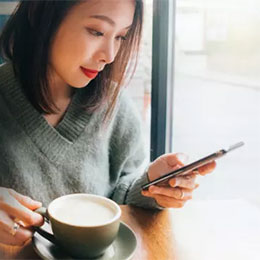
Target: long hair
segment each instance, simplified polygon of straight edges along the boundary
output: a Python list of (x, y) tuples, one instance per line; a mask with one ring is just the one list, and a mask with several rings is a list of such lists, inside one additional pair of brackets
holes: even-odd
[[(40, 113), (50, 114), (58, 112), (58, 109), (53, 101), (49, 87), (48, 76), (49, 53), (51, 45), (59, 26), (71, 8), (83, 2), (79, 0), (73, 1), (61, 1), (49, 0), (47, 1), (21, 1), (17, 6), (4, 27), (0, 37), (0, 55), (4, 61), (11, 61), (13, 66), (16, 77), (20, 80), (22, 89), (30, 102)], [(123, 42), (113, 63), (106, 65), (103, 71), (98, 74), (99, 75), (88, 84), (92, 87), (85, 88), (85, 97), (83, 105), (87, 112), (92, 112), (99, 108), (104, 102), (109, 104), (106, 112), (105, 119), (109, 118), (113, 112), (120, 89), (127, 75), (132, 76), (136, 67), (141, 36), (143, 19), (143, 0), (135, 0), (135, 10), (133, 22), (128, 34), (127, 40)]]

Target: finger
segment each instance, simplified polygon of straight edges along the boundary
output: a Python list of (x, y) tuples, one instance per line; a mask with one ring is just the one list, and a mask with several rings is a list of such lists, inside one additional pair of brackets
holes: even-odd
[(0, 229), (5, 231), (9, 233), (12, 233), (13, 232), (13, 228), (14, 222), (5, 211), (1, 210), (0, 211)]
[(214, 161), (209, 163), (205, 165), (204, 165), (199, 168), (198, 169), (199, 174), (201, 175), (205, 175), (213, 171), (216, 167), (216, 162)]
[(42, 225), (43, 221), (43, 217), (41, 215), (34, 212), (19, 203), (14, 197), (10, 196), (9, 191), (7, 195), (6, 193), (1, 194), (0, 199), (0, 208), (8, 214), (8, 215), (23, 221), (24, 222), (29, 225)]
[(185, 165), (184, 164), (188, 161), (188, 156), (186, 154), (182, 153), (177, 153), (175, 154), (166, 154), (167, 162), (170, 167), (175, 167), (176, 169), (181, 167)]
[(33, 232), (30, 230), (23, 227), (20, 227), (17, 231), (15, 235), (11, 235), (11, 234), (1, 229), (0, 230), (0, 243), (7, 244), (5, 245), (21, 246), (29, 239), (33, 236)]
[(196, 174), (193, 174), (193, 173), (189, 175), (176, 177), (169, 180), (169, 185), (172, 187), (179, 187), (193, 190), (194, 189), (196, 185), (195, 180), (196, 182)]
[(183, 207), (186, 202), (185, 200), (179, 200), (169, 197), (162, 195), (154, 195), (154, 198), (158, 204), (159, 205), (166, 208), (179, 208)]
[(192, 191), (187, 189), (174, 188), (167, 186), (169, 187), (162, 187), (152, 186), (149, 188), (149, 192), (154, 195), (163, 195), (165, 196), (174, 198), (180, 200), (187, 200), (192, 198)]
[(20, 194), (14, 190), (12, 189), (10, 189), (8, 190), (10, 194), (24, 206), (32, 210), (34, 210), (42, 206), (42, 203), (38, 201), (36, 201), (27, 196), (25, 196), (21, 194)]

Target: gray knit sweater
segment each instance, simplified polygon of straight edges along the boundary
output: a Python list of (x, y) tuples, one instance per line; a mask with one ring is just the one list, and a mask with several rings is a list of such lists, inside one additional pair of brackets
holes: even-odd
[(38, 111), (34, 109), (23, 93), (19, 83), (15, 77), (11, 62), (0, 66), (0, 186), (11, 188), (42, 202), (46, 207), (50, 201), (59, 196), (72, 193), (89, 193), (102, 195), (111, 198), (119, 204), (131, 204), (143, 207), (154, 208), (160, 208), (153, 199), (147, 198), (141, 195), (141, 185), (148, 181), (146, 173), (137, 170), (145, 158), (138, 114), (130, 100), (122, 94), (117, 105), (115, 114), (106, 127), (102, 127), (101, 121), (106, 109), (90, 114), (83, 110), (80, 106), (80, 91), (76, 92), (70, 105), (64, 117), (57, 127), (52, 127)]

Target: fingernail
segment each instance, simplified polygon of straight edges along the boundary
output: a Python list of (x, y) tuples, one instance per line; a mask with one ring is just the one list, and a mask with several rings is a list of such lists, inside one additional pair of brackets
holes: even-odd
[(38, 213), (33, 213), (35, 220), (37, 223), (42, 221), (43, 217), (43, 216)]
[(195, 188), (193, 189), (197, 189), (200, 185), (199, 184), (195, 184)]
[(42, 206), (42, 202), (36, 201), (36, 202), (39, 206), (40, 208)]
[(29, 229), (24, 229), (23, 231), (23, 235), (27, 238), (31, 238), (33, 236), (33, 232)]
[(25, 199), (28, 204), (32, 204), (32, 205), (41, 207), (42, 205), (43, 204), (39, 201), (35, 200), (28, 196), (26, 197), (25, 198)]
[(177, 156), (178, 160), (184, 164), (188, 162), (188, 156), (186, 154), (182, 153), (177, 153)]
[(153, 194), (159, 194), (160, 193), (158, 188), (153, 186), (148, 190)]
[(174, 178), (170, 181), (170, 185), (173, 187), (177, 187), (179, 183), (179, 182), (178, 178)]
[(42, 203), (38, 201), (32, 200), (31, 201), (31, 202), (34, 206), (39, 207), (43, 206), (42, 205)]
[(147, 196), (148, 192), (143, 190), (142, 193), (142, 195)]
[(196, 175), (199, 175), (200, 174), (199, 170), (195, 169), (197, 170), (193, 170), (192, 173)]

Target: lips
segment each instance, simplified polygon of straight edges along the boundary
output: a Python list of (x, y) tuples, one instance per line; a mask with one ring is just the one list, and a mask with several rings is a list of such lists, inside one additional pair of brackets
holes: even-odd
[(80, 67), (82, 71), (87, 77), (91, 79), (95, 78), (98, 74), (99, 71), (95, 70), (88, 69), (86, 68)]

